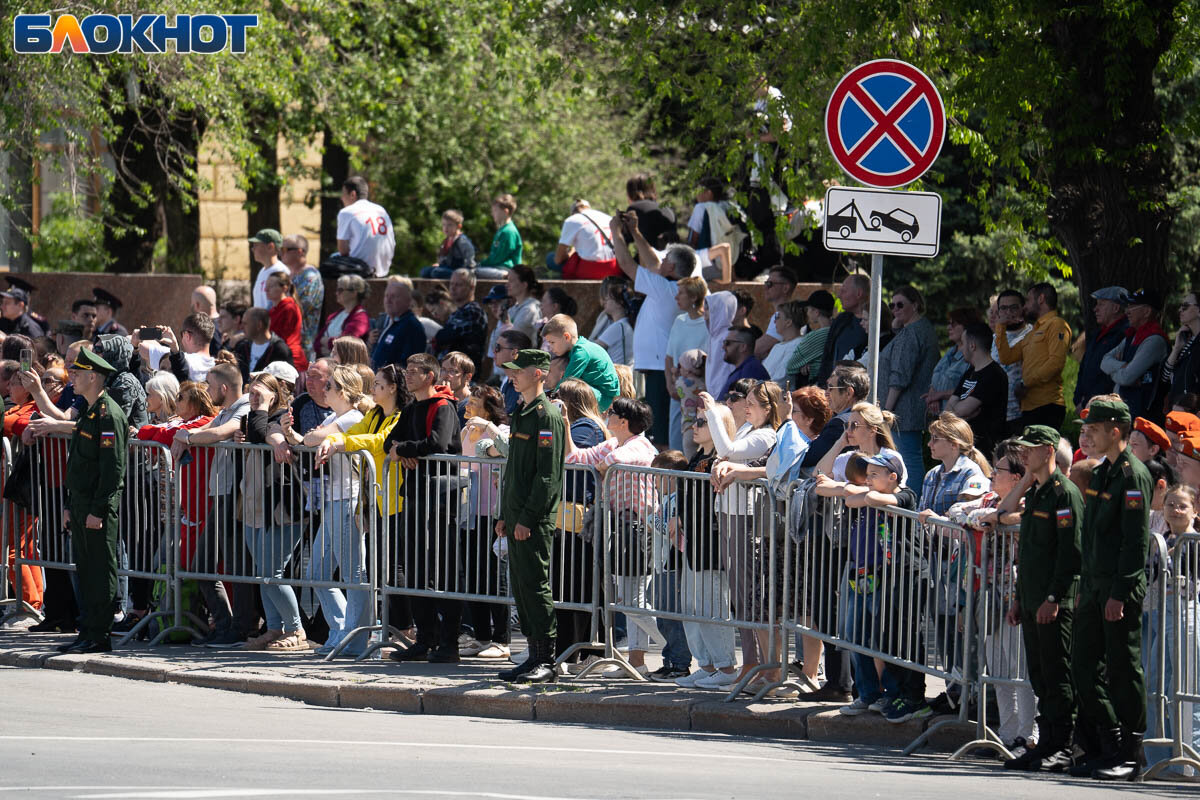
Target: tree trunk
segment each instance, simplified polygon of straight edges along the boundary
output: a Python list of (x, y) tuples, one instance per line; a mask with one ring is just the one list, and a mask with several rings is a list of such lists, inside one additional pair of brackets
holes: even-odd
[(8, 178), (14, 205), (10, 212), (8, 226), (7, 259), (10, 272), (32, 272), (32, 246), (31, 242), (33, 203), (33, 168), (31, 155), (34, 144), (27, 135), (21, 135), (18, 141), (12, 142), (8, 154)]
[[(1049, 177), (1052, 196), (1047, 207), (1051, 228), (1064, 244), (1079, 290), (1087, 328), (1096, 325), (1088, 306), (1092, 290), (1118, 284), (1131, 291), (1143, 288), (1165, 295), (1170, 291), (1167, 255), (1174, 212), (1167, 202), (1169, 162), (1162, 107), (1155, 94), (1155, 74), (1176, 33), (1175, 2), (1169, 2), (1145, 3), (1147, 16), (1135, 26), (1117, 12), (1106, 11), (1098, 1), (1083, 9), (1060, 10), (1053, 25), (1047, 28), (1048, 44), (1059, 58), (1066, 80), (1061, 82), (1061, 100), (1048, 112), (1046, 121), (1053, 140)], [(1138, 38), (1146, 29), (1154, 32), (1154, 37)]]
[[(248, 230), (251, 235), (264, 228), (280, 230), (280, 183), (278, 175), (277, 135), (278, 127), (278, 118), (274, 111), (264, 111), (253, 116), (259, 121), (255, 126), (258, 133), (254, 138), (257, 142), (261, 162), (258, 174), (251, 177), (250, 186), (246, 196)], [(250, 256), (250, 278), (252, 283), (262, 267)]]
[[(167, 248), (165, 269), (167, 273), (193, 274), (201, 272), (199, 196), (194, 185), (185, 192), (177, 185), (172, 185), (163, 175), (158, 192), (161, 217), (167, 239)], [(186, 158), (194, 169), (199, 147), (206, 125), (205, 118), (187, 115), (178, 119), (173, 125), (173, 138), (182, 158)]]
[(322, 155), (322, 187), (320, 203), (320, 262), (337, 252), (337, 215), (342, 207), (340, 197), (342, 184), (349, 175), (349, 157), (345, 149), (336, 143), (332, 131), (327, 129), (324, 133), (324, 145)]

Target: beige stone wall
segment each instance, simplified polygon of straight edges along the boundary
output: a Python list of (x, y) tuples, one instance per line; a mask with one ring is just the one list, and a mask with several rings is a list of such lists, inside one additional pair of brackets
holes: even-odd
[[(246, 211), (243, 207), (245, 193), (239, 188), (236, 169), (225, 154), (220, 151), (209, 136), (202, 145), (198, 157), (198, 172), (212, 187), (200, 194), (201, 265), (206, 278), (249, 279), (249, 255)], [(320, 218), (318, 202), (309, 208), (304, 201), (315, 197), (320, 183), (314, 178), (290, 180), (281, 190), (281, 231), (285, 236), (294, 233), (303, 234), (310, 242), (310, 251), (318, 250)], [(305, 167), (320, 168), (320, 140), (316, 140), (302, 153), (301, 162)], [(286, 159), (288, 153), (285, 144), (280, 144), (280, 160)]]

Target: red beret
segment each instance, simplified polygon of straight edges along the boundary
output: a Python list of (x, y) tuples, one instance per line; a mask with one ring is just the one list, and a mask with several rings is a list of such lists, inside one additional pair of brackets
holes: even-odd
[(1170, 441), (1165, 432), (1161, 427), (1145, 418), (1138, 417), (1134, 419), (1133, 429), (1140, 432), (1145, 435), (1150, 442), (1158, 446), (1163, 450), (1171, 450), (1171, 445)]

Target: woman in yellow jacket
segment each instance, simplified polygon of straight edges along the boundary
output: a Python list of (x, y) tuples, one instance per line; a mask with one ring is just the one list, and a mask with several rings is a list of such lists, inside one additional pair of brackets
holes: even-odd
[[(391, 536), (398, 530), (402, 500), (401, 486), (404, 471), (394, 467), (385, 471), (386, 453), (383, 448), (387, 436), (398, 420), (401, 412), (413, 400), (404, 383), (402, 367), (392, 364), (383, 367), (376, 373), (372, 393), (375, 404), (360, 421), (343, 434), (339, 433), (332, 434), (321, 443), (317, 452), (317, 465), (325, 463), (331, 455), (341, 452), (368, 451), (374, 463), (377, 489), (378, 529), (381, 535)], [(408, 598), (400, 595), (390, 597), (389, 624), (404, 631), (414, 627)], [(384, 569), (378, 573), (387, 581), (394, 578), (386, 564), (380, 564)]]

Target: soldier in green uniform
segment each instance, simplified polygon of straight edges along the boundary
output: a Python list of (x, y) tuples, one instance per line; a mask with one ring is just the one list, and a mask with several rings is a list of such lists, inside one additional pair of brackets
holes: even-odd
[(1005, 501), (1015, 507), (1017, 498), (1024, 494), (1024, 508), (1020, 522), (1016, 594), (1008, 614), (1008, 623), (1021, 626), (1029, 678), (1038, 701), (1039, 738), (1036, 746), (1004, 764), (1006, 768), (1036, 771), (1044, 767), (1057, 771), (1069, 767), (1075, 707), (1070, 658), (1073, 613), (1081, 563), (1080, 536), (1084, 502), (1078, 488), (1056, 468), (1055, 456), (1060, 436), (1057, 430), (1043, 424), (1027, 426), (1015, 443), (1023, 447), (1022, 458), (1026, 471), (1018, 488)]
[(550, 357), (544, 350), (525, 349), (520, 351), (514, 361), (502, 364), (523, 401), (512, 416), (508, 462), (503, 478), (501, 518), (496, 524), (496, 535), (509, 538), (509, 558), (513, 594), (522, 628), (529, 641), (529, 656), (525, 662), (498, 675), (503, 680), (524, 683), (554, 682), (556, 675), (554, 667), (556, 627), (549, 576), (552, 546), (557, 509), (562, 491), (564, 471), (565, 426), (561, 412), (544, 395), (544, 382), (549, 369)]
[(1146, 591), (1145, 563), (1149, 536), (1149, 507), (1153, 486), (1148, 470), (1126, 447), (1132, 421), (1128, 407), (1119, 401), (1096, 401), (1091, 404), (1083, 428), (1092, 439), (1094, 452), (1103, 455), (1085, 492), (1080, 599), (1076, 614), (1072, 653), (1072, 673), (1082, 719), (1096, 723), (1099, 748), (1070, 770), (1072, 775), (1109, 780), (1137, 780), (1144, 764), (1142, 741), (1147, 709), (1141, 654), (1142, 601)]
[(67, 515), (80, 587), (82, 621), (78, 638), (70, 644), (59, 648), (60, 652), (75, 653), (107, 652), (111, 650), (112, 602), (117, 590), (118, 514), (127, 460), (128, 420), (121, 407), (105, 390), (105, 381), (115, 370), (109, 362), (90, 350), (80, 350), (77, 360), (68, 367), (75, 391), (87, 400), (88, 407), (76, 423), (70, 444), (64, 485), (67, 495)]

